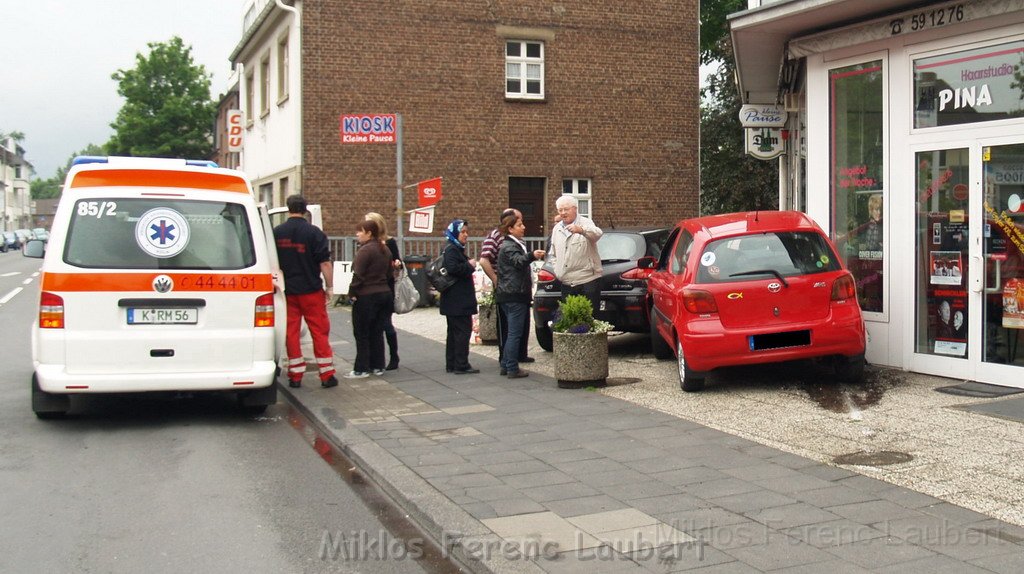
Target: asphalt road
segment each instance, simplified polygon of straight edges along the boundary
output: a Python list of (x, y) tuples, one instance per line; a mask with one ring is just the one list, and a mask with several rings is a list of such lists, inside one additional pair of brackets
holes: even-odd
[[(425, 570), (416, 560), (379, 560), (375, 557), (388, 554), (391, 537), (380, 520), (380, 504), (371, 511), (350, 484), (310, 446), (309, 433), (287, 403), (279, 402), (260, 417), (244, 416), (227, 397), (93, 397), (73, 404), (72, 417), (56, 421), (38, 421), (30, 409), (31, 366), (29, 328), (37, 305), (40, 261), (12, 252), (0, 255), (0, 427), (0, 572), (421, 572)], [(391, 556), (403, 555), (392, 545)]]

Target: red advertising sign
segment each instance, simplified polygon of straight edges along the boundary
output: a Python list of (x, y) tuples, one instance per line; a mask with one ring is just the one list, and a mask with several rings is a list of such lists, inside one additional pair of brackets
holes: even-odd
[(426, 207), (436, 205), (442, 198), (442, 178), (438, 177), (433, 179), (422, 181), (417, 184), (418, 192), (418, 207)]
[(342, 144), (387, 143), (396, 143), (396, 114), (348, 114), (340, 116), (340, 139)]
[(243, 114), (241, 110), (236, 109), (232, 109), (227, 112), (226, 121), (227, 139), (228, 141), (227, 152), (241, 152), (243, 148), (243, 131), (242, 127), (243, 121)]

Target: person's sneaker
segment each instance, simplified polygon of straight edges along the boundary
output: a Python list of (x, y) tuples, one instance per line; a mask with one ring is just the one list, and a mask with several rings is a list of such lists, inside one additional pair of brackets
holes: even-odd
[(529, 373), (524, 370), (520, 369), (520, 370), (508, 373), (507, 376), (510, 379), (529, 377)]
[(335, 387), (339, 384), (337, 378), (333, 375), (326, 380), (321, 382), (322, 387), (327, 388)]
[(366, 378), (370, 376), (369, 372), (355, 371), (353, 370), (344, 377), (350, 379), (355, 379)]
[(532, 363), (536, 361), (536, 359), (532, 357), (527, 356), (518, 360), (518, 362), (523, 363)]
[(301, 380), (289, 380), (289, 384), (288, 382), (290, 388), (300, 388), (301, 386)]
[(372, 374), (376, 376), (380, 376), (384, 374), (384, 369), (374, 369), (373, 371), (372, 369)]

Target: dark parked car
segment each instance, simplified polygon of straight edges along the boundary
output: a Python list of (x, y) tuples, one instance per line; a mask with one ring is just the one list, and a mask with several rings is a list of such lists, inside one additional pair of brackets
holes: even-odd
[(2, 241), (0, 241), (0, 251), (5, 252), (9, 250), (19, 250), (21, 245), (18, 236), (12, 231), (6, 231), (2, 233)]
[[(597, 244), (603, 270), (601, 299), (599, 309), (595, 309), (595, 318), (609, 322), (619, 331), (646, 333), (649, 329), (649, 319), (645, 302), (647, 297), (647, 279), (660, 255), (670, 230), (666, 228), (605, 229)], [(561, 283), (555, 278), (551, 264), (547, 262), (538, 273), (534, 307), (535, 332), (539, 345), (547, 351), (552, 351), (552, 334), (549, 323), (554, 312), (557, 308), (561, 293)]]

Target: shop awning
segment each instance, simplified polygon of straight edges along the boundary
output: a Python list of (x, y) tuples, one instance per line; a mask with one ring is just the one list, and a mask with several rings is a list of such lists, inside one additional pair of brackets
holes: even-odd
[(730, 15), (729, 20), (741, 97), (744, 103), (767, 104), (779, 103), (779, 79), (785, 57), (786, 42), (791, 39), (846, 26), (906, 9), (909, 6), (921, 5), (921, 0), (779, 0), (762, 6)]

